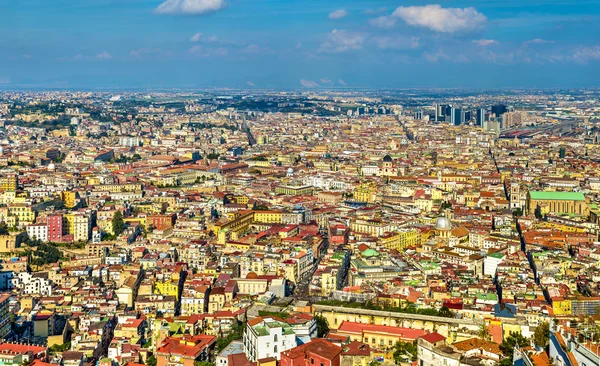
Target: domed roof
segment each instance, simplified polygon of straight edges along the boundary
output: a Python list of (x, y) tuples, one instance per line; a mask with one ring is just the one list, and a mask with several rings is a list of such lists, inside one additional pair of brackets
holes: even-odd
[(389, 154), (385, 156), (384, 155), (383, 162), (389, 163), (393, 162), (393, 160)]
[(254, 272), (249, 272), (246, 277), (246, 279), (258, 279), (258, 275)]
[(293, 167), (292, 169), (291, 167), (287, 169), (287, 173), (290, 174), (294, 173)]
[(446, 217), (439, 217), (436, 222), (436, 230), (452, 230), (452, 225), (450, 220)]
[(378, 256), (379, 256), (379, 253), (375, 250), (370, 248), (366, 250), (361, 253), (361, 256), (367, 258)]

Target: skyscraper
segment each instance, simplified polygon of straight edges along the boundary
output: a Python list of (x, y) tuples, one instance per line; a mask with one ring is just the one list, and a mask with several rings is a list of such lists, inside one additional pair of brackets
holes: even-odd
[(478, 126), (483, 126), (485, 121), (486, 111), (486, 110), (482, 108), (478, 108), (476, 112), (476, 122)]
[(499, 104), (497, 105), (493, 105), (491, 108), (491, 113), (497, 115), (495, 116), (499, 116), (508, 111), (507, 105)]
[(465, 122), (464, 121), (465, 116), (463, 110), (460, 108), (456, 108), (452, 107), (450, 111), (450, 124), (455, 125), (459, 125)]
[(422, 120), (423, 118), (423, 112), (421, 111), (416, 111), (414, 115), (414, 119), (417, 120)]

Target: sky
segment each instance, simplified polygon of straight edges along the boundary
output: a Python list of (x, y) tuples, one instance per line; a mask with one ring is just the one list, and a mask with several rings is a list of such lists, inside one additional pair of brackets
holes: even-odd
[(600, 0), (481, 0), (475, 1), (421, 0), (47, 0), (0, 0), (0, 89), (25, 87), (80, 88), (263, 88), (584, 88), (600, 87)]

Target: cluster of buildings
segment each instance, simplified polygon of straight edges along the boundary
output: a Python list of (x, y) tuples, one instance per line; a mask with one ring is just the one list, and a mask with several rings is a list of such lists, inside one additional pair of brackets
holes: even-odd
[[(221, 96), (190, 93), (116, 96), (104, 93), (23, 93), (0, 94), (0, 293), (0, 358), (4, 364), (120, 365), (197, 366), (214, 363), (218, 366), (365, 366), (380, 363), (435, 365), (495, 365), (513, 356), (515, 362), (574, 366), (599, 353), (594, 328), (600, 316), (600, 238), (600, 147), (597, 122), (599, 107), (587, 98), (552, 96), (498, 96), (504, 105), (476, 96), (453, 99), (452, 105), (465, 105), (475, 112), (405, 96), (393, 102), (339, 92), (310, 95)], [(516, 332), (532, 340), (510, 352), (500, 346)], [(537, 330), (549, 325), (547, 349), (533, 341)], [(477, 107), (489, 102), (490, 110)]]

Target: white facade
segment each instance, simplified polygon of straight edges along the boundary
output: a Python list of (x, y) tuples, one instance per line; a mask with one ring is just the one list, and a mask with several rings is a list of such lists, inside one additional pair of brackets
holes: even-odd
[(503, 254), (502, 256), (498, 255), (489, 255), (485, 257), (483, 267), (484, 265), (484, 275), (493, 277), (499, 264), (500, 264), (505, 256)]
[(43, 242), (47, 242), (48, 240), (48, 226), (44, 224), (32, 224), (27, 226), (26, 231), (29, 238), (41, 240), (39, 241)]
[(271, 318), (265, 317), (259, 323), (252, 325), (248, 322), (244, 336), (244, 351), (248, 359), (253, 362), (259, 359), (269, 357), (273, 357), (279, 360), (281, 352), (297, 347), (296, 335), (289, 324), (285, 323), (279, 322)]
[(13, 288), (14, 287), (21, 290), (25, 294), (37, 294), (45, 296), (52, 296), (52, 286), (51, 281), (46, 278), (34, 276), (33, 274), (26, 272), (21, 272), (17, 274), (17, 277), (12, 279)]

